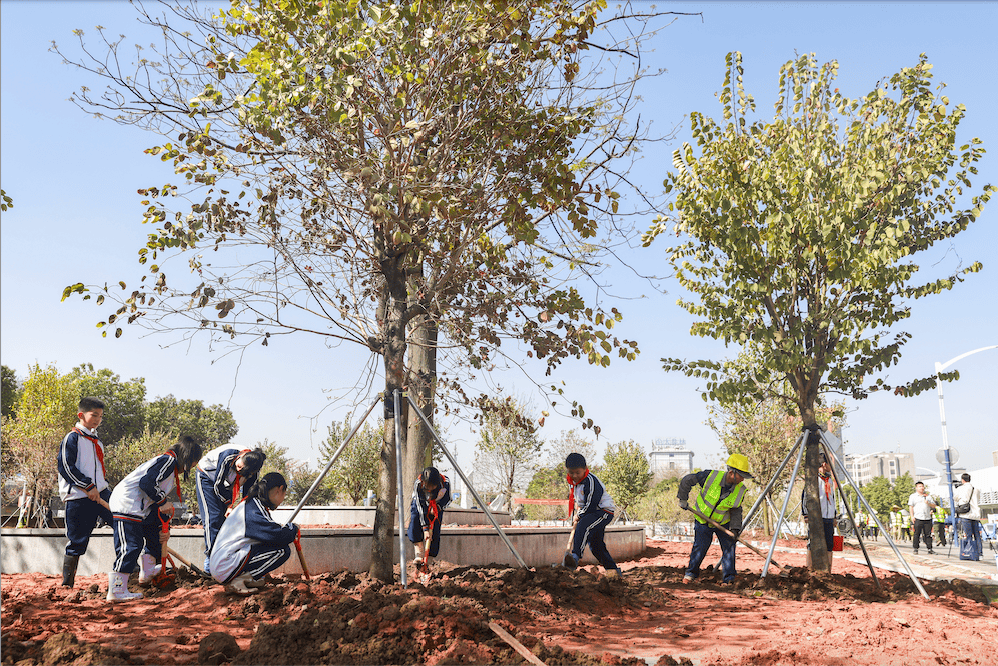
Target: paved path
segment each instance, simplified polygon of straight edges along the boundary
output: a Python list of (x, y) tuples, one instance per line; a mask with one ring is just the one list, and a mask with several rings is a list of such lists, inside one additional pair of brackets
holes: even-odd
[[(985, 541), (983, 557), (978, 561), (960, 560), (958, 548), (938, 547), (934, 549), (934, 555), (929, 555), (924, 547), (916, 555), (912, 552), (911, 543), (900, 542), (896, 543), (901, 554), (918, 577), (933, 580), (944, 580), (961, 579), (976, 585), (998, 587), (998, 567), (995, 560), (995, 552)], [(875, 567), (907, 574), (902, 564), (883, 538), (878, 541), (864, 541), (873, 563)], [(866, 565), (861, 551), (856, 550), (844, 555), (836, 554), (836, 556)], [(859, 548), (855, 539), (847, 539), (846, 543)]]

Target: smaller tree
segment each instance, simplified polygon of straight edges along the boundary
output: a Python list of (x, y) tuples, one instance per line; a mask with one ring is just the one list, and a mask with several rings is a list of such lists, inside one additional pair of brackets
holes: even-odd
[(489, 410), (485, 413), (475, 458), (476, 477), (484, 481), (483, 486), (498, 493), (503, 493), (506, 499), (506, 508), (512, 515), (512, 498), (515, 493), (526, 486), (536, 470), (536, 458), (544, 442), (538, 438), (534, 424), (537, 420), (526, 414), (527, 409), (522, 403), (508, 396), (504, 399), (492, 399)]
[(889, 512), (892, 505), (896, 503), (895, 495), (892, 487), (889, 481), (884, 477), (875, 477), (866, 484), (861, 487), (861, 491), (864, 497), (877, 514), (878, 518), (882, 520), (886, 517)]
[(647, 490), (652, 477), (646, 453), (641, 446), (632, 440), (608, 445), (604, 457), (604, 465), (600, 472), (600, 475), (619, 510), (625, 512), (636, 503)]
[[(530, 499), (566, 499), (566, 472), (563, 464), (556, 466), (539, 468), (534, 474), (527, 487), (525, 496)], [(529, 504), (523, 506), (527, 520), (558, 520), (567, 518), (564, 506), (554, 505), (541, 505)]]
[(569, 453), (578, 453), (584, 456), (591, 468), (596, 464), (596, 448), (593, 442), (583, 437), (577, 429), (572, 429), (567, 431), (562, 431), (560, 436), (548, 441), (545, 447), (546, 455), (546, 464), (551, 467), (559, 467), (564, 471), (564, 463)]
[(4, 364), (0, 369), (0, 406), (2, 406), (2, 416), (10, 418), (14, 418), (19, 398), (19, 389), (15, 371)]
[[(377, 490), (380, 460), (380, 451), (384, 435), (384, 421), (379, 419), (378, 428), (373, 427), (366, 422), (359, 428), (348, 446), (340, 455), (329, 476), (329, 486), (335, 495), (344, 495), (349, 498), (352, 505), (359, 505), (369, 490)], [(351, 429), (351, 421), (352, 413), (348, 413), (342, 422), (333, 421), (329, 428), (329, 435), (325, 442), (320, 445), (320, 459), (326, 463), (346, 439)]]
[(9, 456), (4, 456), (4, 462), (11, 467), (2, 475), (6, 478), (21, 473), (33, 501), (27, 516), (29, 521), (37, 512), (37, 508), (45, 505), (57, 487), (56, 457), (63, 438), (76, 422), (78, 405), (77, 387), (71, 377), (61, 375), (53, 364), (43, 368), (37, 364), (29, 369), (29, 375), (25, 382), (18, 412), (15, 418), (2, 417), (2, 439)]

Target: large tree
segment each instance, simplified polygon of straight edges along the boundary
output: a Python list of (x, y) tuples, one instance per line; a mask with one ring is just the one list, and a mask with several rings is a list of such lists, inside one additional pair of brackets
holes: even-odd
[[(971, 199), (971, 179), (984, 152), (977, 138), (957, 144), (957, 128), (967, 110), (931, 88), (931, 66), (923, 55), (914, 67), (904, 68), (859, 99), (848, 99), (835, 86), (838, 64), (833, 61), (820, 66), (812, 53), (788, 62), (780, 68), (779, 89), (773, 120), (749, 122), (756, 103), (742, 88), (741, 54), (729, 53), (720, 101), (726, 121), (722, 124), (700, 113), (691, 114), (692, 133), (700, 154), (687, 143), (673, 155), (675, 168), (664, 182), (675, 195), (671, 214), (658, 219), (646, 237), (646, 243), (672, 225), (683, 242), (667, 252), (677, 278), (695, 297), (679, 303), (697, 318), (690, 333), (759, 349), (762, 362), (746, 368), (730, 361), (663, 359), (666, 369), (706, 378), (706, 398), (761, 400), (774, 395), (791, 404), (809, 435), (806, 450), (806, 499), (809, 514), (818, 515), (816, 405), (822, 393), (837, 393), (861, 399), (871, 391), (892, 389), (900, 395), (912, 395), (956, 374), (918, 379), (892, 388), (881, 373), (897, 361), (909, 334), (894, 327), (910, 316), (913, 300), (949, 290), (982, 265), (919, 269), (914, 257), (966, 230), (995, 190), (989, 185)], [(824, 538), (810, 539), (813, 567), (828, 569)]]
[[(547, 373), (572, 356), (604, 367), (613, 355), (634, 359), (637, 345), (612, 335), (621, 313), (588, 305), (573, 277), (594, 281), (599, 261), (619, 223), (619, 186), (642, 133), (629, 123), (647, 22), (661, 13), (601, 15), (606, 3), (537, 0), (521, 3), (426, 0), (411, 4), (371, 1), (307, 3), (260, 0), (233, 6), (215, 18), (204, 18), (193, 5), (179, 5), (169, 20), (145, 16), (146, 23), (161, 28), (165, 46), (128, 70), (119, 59), (119, 42), (107, 41), (107, 56), (84, 55), (76, 64), (110, 84), (102, 97), (84, 90), (74, 98), (85, 109), (159, 132), (168, 139), (147, 151), (172, 164), (180, 181), (143, 189), (146, 221), (156, 226), (138, 260), (149, 268), (152, 286), (95, 289), (98, 303), (111, 299), (118, 309), (100, 323), (121, 335), (123, 321), (242, 347), (253, 343), (270, 344), (277, 336), (306, 332), (358, 344), (381, 358), (386, 397), (409, 383), (424, 405), (440, 390), (479, 409), (488, 408), (488, 394), (474, 395), (467, 382), (504, 357), (503, 340), (519, 339)], [(371, 573), (390, 579), (396, 416), (387, 409)], [(435, 374), (435, 360), (406, 360), (407, 345), (452, 350), (451, 372)], [(628, 59), (634, 67), (619, 80), (600, 75), (608, 59)], [(184, 255), (194, 279), (166, 271), (166, 261)], [(626, 21), (620, 41), (604, 28)], [(415, 469), (425, 457), (409, 451), (406, 464)], [(580, 404), (566, 407), (588, 427)], [(81, 282), (64, 293), (89, 291)]]

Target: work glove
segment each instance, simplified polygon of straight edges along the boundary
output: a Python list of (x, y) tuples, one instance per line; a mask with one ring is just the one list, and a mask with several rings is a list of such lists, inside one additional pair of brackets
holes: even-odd
[(681, 509), (685, 510), (689, 510), (689, 504), (687, 500), (684, 500), (680, 499), (679, 501), (679, 505)]
[(742, 530), (740, 528), (738, 529), (732, 529), (730, 530), (736, 539), (739, 537)]

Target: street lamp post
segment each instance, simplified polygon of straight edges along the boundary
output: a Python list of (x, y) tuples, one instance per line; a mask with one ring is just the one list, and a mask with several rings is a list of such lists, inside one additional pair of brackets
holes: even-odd
[(954, 363), (970, 355), (983, 351), (998, 348), (998, 345), (991, 345), (962, 354), (948, 361), (944, 365), (936, 361), (935, 368), (937, 379), (937, 385), (942, 432), (944, 457), (946, 470), (947, 485), (949, 489), (949, 498), (955, 538), (956, 530), (956, 519), (950, 451), (950, 447), (948, 442), (942, 382), (937, 376)]

